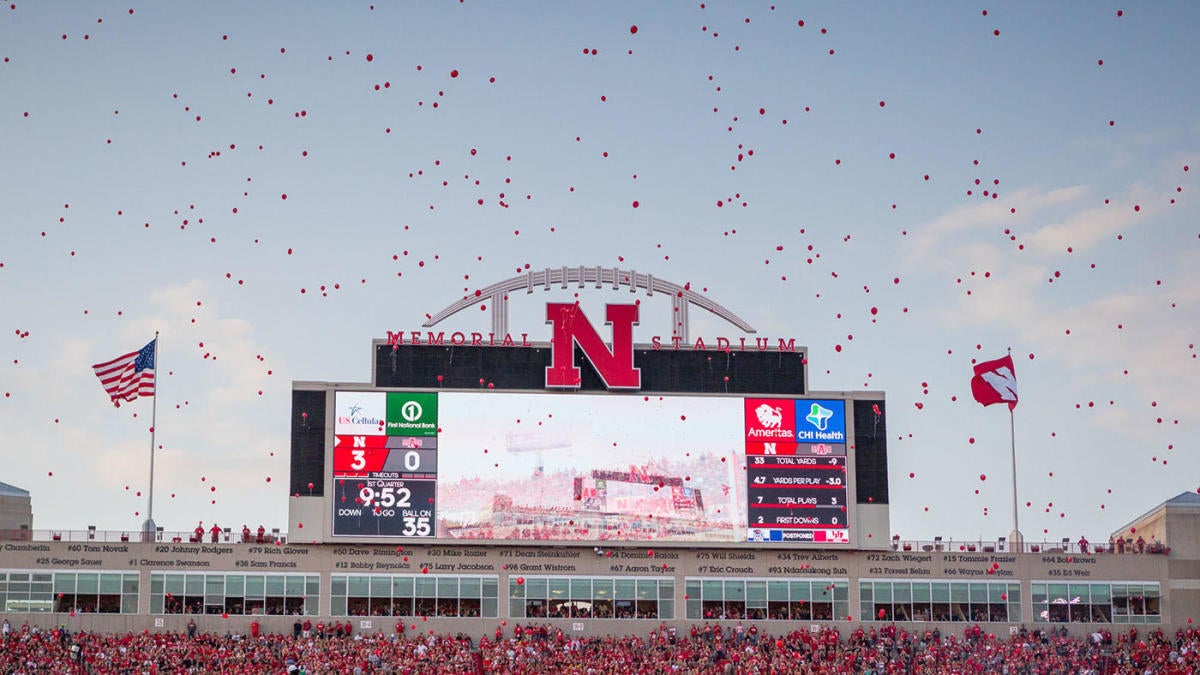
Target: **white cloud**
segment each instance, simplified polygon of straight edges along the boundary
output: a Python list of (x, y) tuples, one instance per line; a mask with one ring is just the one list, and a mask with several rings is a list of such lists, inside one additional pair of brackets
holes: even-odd
[(1021, 188), (997, 200), (985, 200), (956, 207), (927, 224), (915, 228), (908, 247), (914, 257), (921, 263), (940, 260), (944, 262), (951, 261), (944, 255), (948, 245), (963, 235), (975, 235), (979, 229), (992, 228), (996, 229), (997, 239), (1005, 228), (1016, 229), (1033, 220), (1036, 214), (1046, 209), (1075, 203), (1089, 191), (1083, 186), (1069, 186), (1043, 192), (1034, 188)]
[(1041, 253), (1061, 253), (1069, 247), (1078, 252), (1088, 251), (1102, 241), (1111, 240), (1118, 234), (1139, 225), (1153, 223), (1155, 215), (1161, 210), (1160, 202), (1145, 188), (1134, 186), (1121, 198), (1106, 205), (1074, 211), (1063, 218), (1039, 228), (1026, 238), (1031, 248)]

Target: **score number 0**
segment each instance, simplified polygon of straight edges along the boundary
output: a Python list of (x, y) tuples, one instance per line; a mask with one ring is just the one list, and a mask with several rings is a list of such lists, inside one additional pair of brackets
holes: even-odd
[[(404, 455), (403, 461), (405, 469), (409, 471), (415, 471), (419, 469), (420, 463), (420, 455), (414, 450), (409, 450)], [(355, 471), (360, 471), (366, 468), (365, 450), (355, 449), (351, 451), (353, 459), (351, 465), (351, 469)]]

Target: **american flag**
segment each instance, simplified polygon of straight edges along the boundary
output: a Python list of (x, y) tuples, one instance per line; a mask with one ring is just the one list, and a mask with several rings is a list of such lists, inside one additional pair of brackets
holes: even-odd
[(119, 407), (121, 400), (132, 401), (141, 396), (153, 396), (155, 392), (155, 368), (156, 338), (139, 350), (122, 355), (110, 361), (93, 365), (94, 371), (114, 403)]

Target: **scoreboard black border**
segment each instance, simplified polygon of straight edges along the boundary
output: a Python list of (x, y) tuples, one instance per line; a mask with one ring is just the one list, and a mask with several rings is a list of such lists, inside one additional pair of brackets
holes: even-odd
[[(674, 349), (667, 345), (657, 350), (645, 345), (636, 345), (633, 364), (641, 370), (641, 393), (750, 394), (800, 398), (807, 394), (807, 351), (800, 346), (796, 351), (760, 350), (731, 351)], [(374, 346), (373, 386), (380, 388), (475, 389), (491, 386), (495, 389), (545, 391), (545, 369), (551, 365), (551, 346), (511, 347), (409, 345), (389, 345), (379, 340)], [(606, 391), (606, 387), (582, 351), (576, 347), (574, 358), (581, 371), (581, 391)]]

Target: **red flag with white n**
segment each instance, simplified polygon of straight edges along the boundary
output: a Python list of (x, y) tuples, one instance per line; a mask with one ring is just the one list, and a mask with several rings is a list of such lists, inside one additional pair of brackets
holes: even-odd
[(998, 403), (1007, 403), (1011, 411), (1016, 406), (1018, 399), (1014, 365), (1010, 355), (995, 360), (984, 362), (974, 366), (974, 376), (971, 380), (971, 387), (974, 398), (982, 405), (987, 406)]

